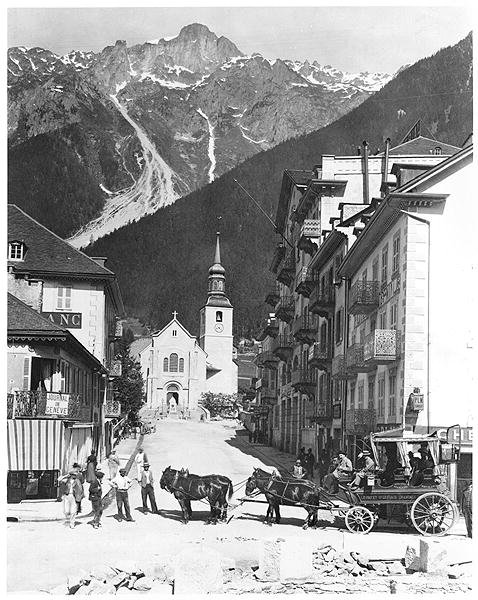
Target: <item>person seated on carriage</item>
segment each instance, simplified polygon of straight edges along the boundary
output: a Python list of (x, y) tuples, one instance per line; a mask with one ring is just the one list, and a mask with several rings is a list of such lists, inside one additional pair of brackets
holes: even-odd
[(339, 482), (346, 480), (349, 478), (353, 471), (352, 462), (348, 458), (343, 451), (339, 451), (336, 457), (334, 457), (332, 464), (334, 468), (333, 468), (332, 472), (325, 476), (323, 484), (326, 490), (333, 494), (337, 494), (339, 490)]
[(384, 469), (380, 472), (379, 476), (381, 485), (385, 487), (392, 486), (395, 482), (395, 474), (396, 470), (401, 468), (401, 465), (397, 457), (396, 445), (392, 443), (393, 444), (384, 444), (385, 448), (386, 458), (386, 463)]
[(410, 459), (411, 475), (409, 482), (410, 487), (417, 487), (423, 484), (424, 480), (424, 470), (426, 467), (426, 463), (419, 452), (415, 452)]
[(358, 459), (362, 461), (362, 468), (356, 472), (354, 480), (348, 485), (352, 491), (364, 486), (364, 483), (367, 476), (375, 473), (376, 469), (375, 463), (371, 457), (370, 452), (365, 450), (358, 454)]
[(305, 470), (301, 463), (301, 459), (297, 459), (293, 467), (292, 473), (293, 477), (299, 479), (303, 479), (305, 476)]

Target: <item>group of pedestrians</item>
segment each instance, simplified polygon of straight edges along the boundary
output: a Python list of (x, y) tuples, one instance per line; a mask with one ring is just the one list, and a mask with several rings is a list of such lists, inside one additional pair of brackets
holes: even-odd
[[(89, 499), (94, 514), (92, 525), (95, 529), (101, 527), (101, 519), (105, 504), (105, 498), (110, 490), (114, 490), (118, 510), (117, 517), (118, 522), (125, 520), (130, 522), (134, 521), (131, 514), (128, 492), (134, 481), (128, 477), (125, 468), (120, 466), (120, 461), (114, 449), (110, 454), (107, 461), (109, 476), (106, 484), (104, 480), (104, 474), (98, 467), (98, 462), (96, 453), (93, 449), (87, 459), (85, 473), (78, 463), (74, 463), (68, 473), (58, 479), (59, 494), (63, 504), (63, 510), (65, 517), (65, 523), (69, 524), (70, 528), (74, 528), (76, 516), (82, 512), (81, 501), (85, 498), (84, 487), (85, 482), (89, 484)], [(136, 479), (141, 487), (142, 505), (143, 513), (147, 515), (149, 502), (152, 513), (158, 514), (154, 490), (154, 476), (144, 452), (140, 447), (135, 457), (137, 475)]]

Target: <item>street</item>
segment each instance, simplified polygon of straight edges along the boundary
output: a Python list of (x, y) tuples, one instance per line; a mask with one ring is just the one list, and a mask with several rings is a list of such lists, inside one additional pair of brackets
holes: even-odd
[[(117, 522), (115, 501), (104, 512), (101, 529), (95, 530), (88, 524), (92, 516), (79, 517), (74, 531), (64, 526), (62, 521), (8, 523), (8, 591), (31, 590), (47, 590), (66, 581), (67, 576), (84, 569), (126, 558), (141, 561), (170, 558), (187, 544), (202, 542), (220, 549), (222, 554), (245, 564), (257, 561), (261, 538), (298, 536), (328, 543), (339, 549), (362, 551), (375, 558), (402, 559), (408, 544), (418, 547), (419, 537), (409, 529), (390, 526), (376, 529), (366, 536), (355, 535), (333, 526), (330, 514), (319, 511), (320, 529), (303, 531), (300, 526), (306, 514), (301, 508), (281, 508), (283, 518), (280, 525), (266, 526), (260, 522), (267, 509), (265, 504), (246, 503), (230, 513), (234, 517), (229, 524), (204, 525), (209, 509), (204, 504), (193, 502), (193, 519), (187, 526), (181, 523), (179, 506), (175, 498), (159, 486), (162, 471), (169, 465), (173, 468), (188, 467), (191, 473), (202, 474), (220, 473), (229, 477), (235, 488), (232, 504), (245, 495), (243, 483), (256, 466), (271, 471), (272, 466), (280, 466), (280, 453), (268, 447), (250, 445), (242, 431), (236, 431), (237, 422), (195, 422), (174, 420), (158, 421), (156, 433), (145, 436), (143, 446), (154, 474), (156, 499), (160, 515), (142, 514), (140, 488), (136, 482), (130, 490), (130, 504), (135, 522)], [(453, 533), (441, 539), (451, 558), (457, 562), (470, 559), (472, 545), (460, 525)], [(55, 502), (58, 518), (62, 517), (61, 504)], [(134, 465), (129, 474), (131, 478), (137, 476)], [(84, 504), (87, 514), (90, 504), (86, 497)]]

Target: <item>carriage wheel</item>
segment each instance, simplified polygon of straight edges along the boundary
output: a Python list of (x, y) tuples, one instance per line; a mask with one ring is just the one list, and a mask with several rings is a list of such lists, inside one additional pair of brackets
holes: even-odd
[(451, 500), (442, 494), (433, 492), (429, 492), (418, 497), (412, 505), (410, 516), (414, 527), (421, 534), (427, 536), (440, 536), (445, 534), (453, 525), (455, 521), (457, 512), (454, 505)]
[(368, 508), (361, 506), (354, 506), (348, 510), (345, 516), (345, 523), (348, 530), (353, 533), (366, 534), (370, 532), (376, 522), (375, 516)]

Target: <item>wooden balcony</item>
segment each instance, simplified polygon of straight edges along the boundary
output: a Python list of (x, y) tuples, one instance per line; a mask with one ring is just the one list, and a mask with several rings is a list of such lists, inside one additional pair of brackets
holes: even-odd
[(277, 280), (285, 285), (289, 287), (293, 281), (295, 276), (295, 253), (293, 250), (288, 252), (287, 256), (285, 258), (280, 264), (277, 270)]
[(291, 383), (293, 388), (304, 393), (312, 393), (316, 390), (317, 386), (317, 371), (312, 368), (299, 368), (292, 371)]
[(92, 414), (92, 408), (91, 404), (84, 400), (80, 395), (56, 392), (36, 391), (19, 391), (7, 395), (7, 419), (56, 419), (71, 420), (83, 422), (91, 422)]
[(293, 297), (289, 295), (280, 297), (279, 302), (276, 307), (276, 318), (288, 323), (292, 320), (295, 310), (295, 306)]
[(300, 234), (298, 242), (298, 248), (310, 255), (312, 255), (318, 250), (318, 243), (321, 233), (319, 220), (305, 219), (300, 230)]
[(347, 377), (347, 373), (346, 368), (345, 359), (343, 355), (339, 355), (332, 358), (331, 375), (332, 378), (338, 380), (345, 380)]
[(365, 338), (364, 351), (364, 360), (366, 364), (376, 365), (383, 364), (388, 364), (397, 360), (400, 356), (400, 334), (397, 330), (380, 329), (376, 329)]
[(332, 361), (330, 345), (316, 342), (309, 348), (308, 361), (309, 367), (314, 367), (320, 370), (325, 371), (330, 370)]
[(327, 286), (322, 288), (316, 283), (311, 292), (309, 298), (309, 311), (310, 311), (322, 317), (327, 318), (333, 315), (335, 299), (335, 288), (332, 286)]
[(303, 267), (299, 273), (296, 279), (296, 286), (295, 291), (300, 294), (308, 298), (314, 286), (314, 283), (311, 270), (307, 267)]
[(359, 373), (366, 372), (374, 369), (377, 366), (368, 364), (364, 360), (364, 346), (359, 344), (355, 344), (346, 349), (346, 368), (348, 377), (355, 377)]
[(270, 267), (270, 271), (271, 271), (275, 274), (277, 273), (277, 269), (284, 258), (286, 253), (286, 249), (284, 243), (281, 242), (276, 246), (271, 263)]
[(293, 340), (291, 336), (287, 335), (279, 335), (274, 341), (272, 349), (273, 354), (281, 360), (286, 361), (289, 359), (292, 354), (293, 348)]
[(274, 355), (272, 351), (265, 351), (259, 353), (254, 360), (256, 366), (263, 368), (270, 369), (276, 369), (279, 361), (278, 356)]
[(292, 325), (292, 331), (294, 338), (298, 341), (308, 344), (314, 343), (316, 337), (318, 325), (318, 319), (314, 315), (310, 315), (304, 316), (304, 315), (295, 319)]
[(350, 288), (349, 305), (349, 313), (354, 315), (365, 314), (369, 314), (378, 308), (379, 300), (379, 281), (373, 281), (359, 280)]
[(277, 285), (267, 291), (265, 298), (265, 303), (274, 308), (278, 302), (280, 298), (280, 293), (279, 286)]

